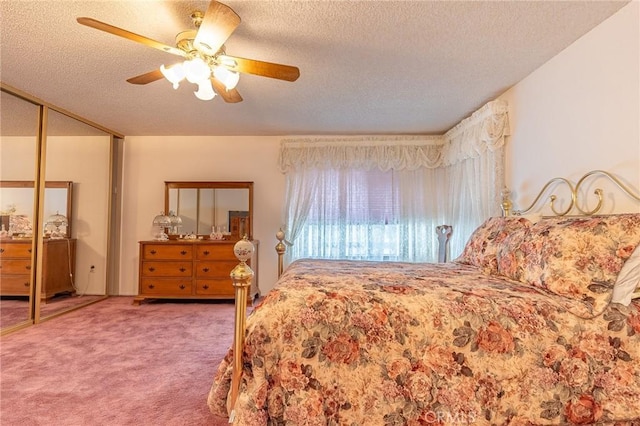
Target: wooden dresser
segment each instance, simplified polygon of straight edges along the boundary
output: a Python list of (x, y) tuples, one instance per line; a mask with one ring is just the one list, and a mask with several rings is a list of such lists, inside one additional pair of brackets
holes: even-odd
[[(44, 239), (43, 254), (43, 269), (42, 274), (43, 278), (41, 298), (45, 301), (60, 293), (75, 293), (71, 274), (75, 273), (76, 239)], [(32, 240), (0, 240), (0, 296), (29, 296), (31, 275)]]
[[(172, 240), (164, 242), (152, 241), (141, 241), (139, 263), (139, 292), (133, 303), (138, 304), (148, 298), (187, 299), (234, 299), (236, 294), (229, 274), (239, 262), (233, 252), (235, 241), (187, 240)], [(258, 241), (254, 240), (255, 251), (251, 260), (247, 263), (255, 272), (248, 299), (250, 303), (258, 293)]]

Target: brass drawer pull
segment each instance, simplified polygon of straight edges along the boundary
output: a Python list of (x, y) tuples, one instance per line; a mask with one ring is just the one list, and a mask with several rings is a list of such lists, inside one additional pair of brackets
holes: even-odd
[(154, 249), (152, 249), (151, 251), (150, 249), (150, 254), (154, 255), (158, 252)]
[(204, 251), (203, 252), (204, 255), (209, 255), (210, 253), (210, 251), (206, 250)]
[(206, 267), (202, 269), (204, 273), (205, 272), (208, 272), (210, 270), (208, 269), (210, 268)]
[(154, 267), (150, 267), (147, 269), (151, 272), (154, 272), (155, 270), (155, 268)]
[(182, 255), (186, 255), (187, 253), (187, 251), (183, 250), (179, 253)]

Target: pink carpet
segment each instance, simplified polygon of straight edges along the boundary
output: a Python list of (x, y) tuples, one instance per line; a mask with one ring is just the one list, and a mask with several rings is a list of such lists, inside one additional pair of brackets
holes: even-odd
[[(8, 327), (26, 321), (28, 317), (29, 306), (29, 302), (27, 298), (19, 298), (3, 297), (0, 301), (0, 328)], [(57, 313), (75, 306), (97, 300), (104, 296), (89, 295), (81, 296), (75, 295), (61, 295), (57, 296), (45, 303), (41, 303), (40, 307), (41, 311), (41, 318)]]
[(0, 425), (26, 425), (82, 426), (87, 425), (225, 425), (228, 421), (209, 414), (206, 399), (216, 368), (232, 343), (234, 310), (233, 303), (147, 302), (135, 307), (130, 297), (112, 297), (79, 310), (3, 337), (0, 342), (1, 381), (0, 386)]

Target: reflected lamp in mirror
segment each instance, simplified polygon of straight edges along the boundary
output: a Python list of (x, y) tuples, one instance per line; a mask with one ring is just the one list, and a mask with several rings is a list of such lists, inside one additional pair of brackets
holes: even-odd
[(172, 211), (170, 211), (169, 214), (171, 225), (169, 229), (169, 234), (172, 235), (177, 235), (180, 233), (180, 229), (182, 226), (182, 219)]
[(152, 224), (155, 230), (154, 236), (154, 240), (159, 241), (166, 241), (169, 239), (167, 233), (165, 232), (167, 228), (171, 229), (172, 223), (170, 217), (164, 214), (164, 212), (160, 212), (160, 214), (156, 215), (153, 220)]
[(63, 215), (56, 211), (56, 214), (50, 216), (45, 223), (44, 227), (45, 235), (52, 239), (62, 239), (66, 237), (66, 229), (69, 223), (67, 217)]

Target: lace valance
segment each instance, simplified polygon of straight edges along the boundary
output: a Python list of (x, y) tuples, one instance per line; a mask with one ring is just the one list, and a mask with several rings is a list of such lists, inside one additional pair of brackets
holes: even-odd
[(509, 136), (508, 106), (506, 101), (497, 100), (488, 103), (443, 135), (446, 142), (443, 146), (443, 153), (444, 165), (454, 164), (470, 158), (475, 158), (487, 151), (493, 152), (504, 146), (505, 136)]
[(487, 150), (493, 151), (504, 145), (504, 136), (508, 135), (508, 124), (507, 103), (503, 101), (492, 101), (443, 135), (428, 136), (424, 135), (361, 136), (343, 137), (309, 137), (285, 139), (281, 143), (279, 165), (282, 173), (301, 168), (337, 168), (359, 168), (368, 170), (376, 167), (384, 171), (392, 169), (396, 170), (426, 168), (434, 168), (450, 165), (469, 158), (475, 158)]
[(285, 173), (291, 170), (301, 168), (318, 168), (322, 169), (333, 168), (337, 169), (348, 168), (371, 169), (376, 167), (384, 171), (392, 169), (416, 169), (420, 167), (437, 167), (442, 161), (441, 157), (443, 140), (441, 136), (358, 136), (354, 137), (327, 137), (292, 139), (282, 140), (279, 160), (281, 172)]

